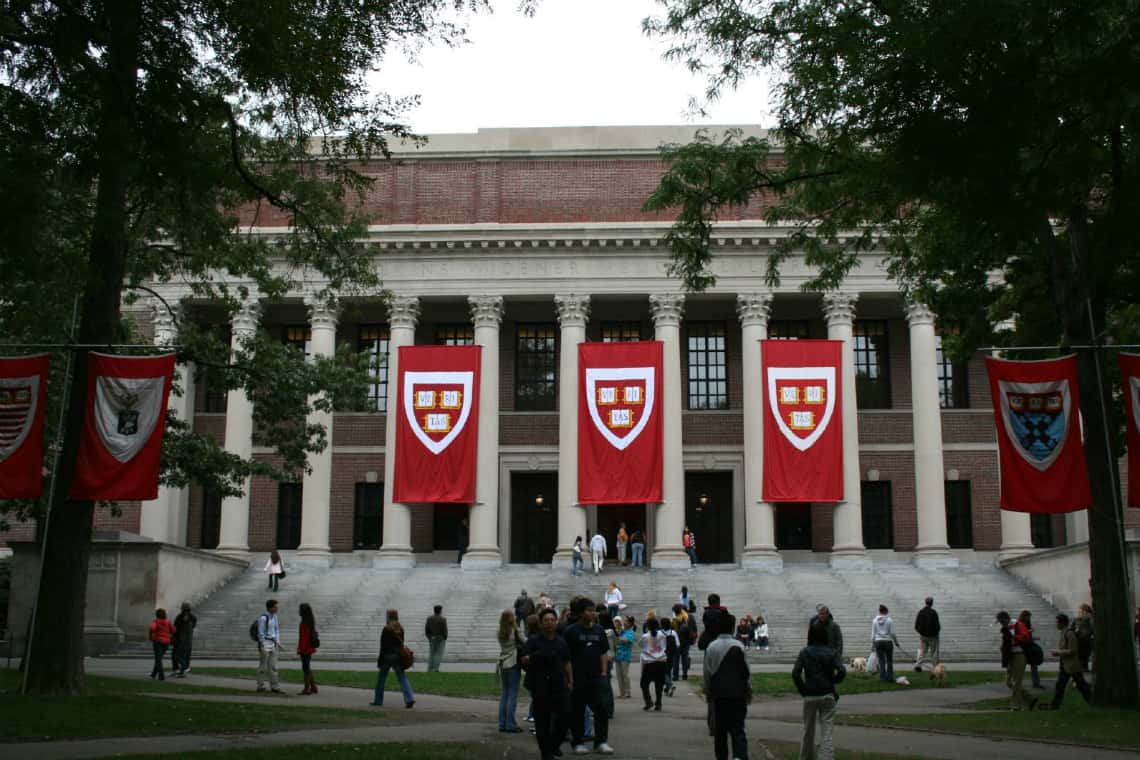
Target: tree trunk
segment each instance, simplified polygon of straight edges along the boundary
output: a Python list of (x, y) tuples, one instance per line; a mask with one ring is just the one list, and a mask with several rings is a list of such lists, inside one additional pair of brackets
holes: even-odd
[[(1093, 702), (1101, 706), (1128, 707), (1137, 705), (1140, 698), (1132, 637), (1132, 593), (1124, 539), (1122, 506), (1116, 453), (1111, 443), (1114, 427), (1111, 389), (1102, 357), (1094, 347), (1078, 351), (1080, 403), (1084, 428), (1084, 449), (1092, 498), (1089, 519), (1090, 588), (1094, 613), (1095, 648)], [(1079, 296), (1064, 313), (1066, 332), (1078, 344), (1097, 345), (1097, 325), (1103, 325), (1105, 318), (1103, 303), (1089, 292), (1095, 286), (1094, 274), (1088, 264), (1090, 252), (1086, 219), (1083, 212), (1073, 214), (1069, 230), (1074, 282), (1079, 284)]]
[[(121, 296), (129, 247), (127, 200), (133, 155), (140, 13), (137, 1), (122, 1), (105, 4), (106, 16), (101, 21), (107, 33), (106, 69), (100, 83), (100, 114), (98, 126), (98, 183), (89, 253), (88, 276), (80, 314), (77, 341), (81, 343), (114, 343), (119, 335)], [(84, 688), (83, 662), (85, 601), (94, 507), (92, 502), (73, 502), (68, 499), (86, 408), (88, 369), (85, 351), (77, 351), (59, 463), (47, 532), (43, 543), (44, 571), (38, 591), (38, 608), (27, 661), (27, 690), (38, 693), (81, 693)]]

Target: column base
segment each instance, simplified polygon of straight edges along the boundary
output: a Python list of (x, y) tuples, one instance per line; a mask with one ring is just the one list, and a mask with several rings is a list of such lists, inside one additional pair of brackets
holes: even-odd
[(681, 547), (662, 547), (654, 550), (648, 565), (653, 569), (687, 570), (693, 568), (691, 560)]
[(841, 551), (833, 551), (829, 559), (829, 566), (835, 570), (866, 572), (873, 570), (873, 563), (870, 557), (863, 551), (839, 550)]
[(218, 554), (235, 559), (249, 562), (251, 559), (251, 554), (247, 546), (231, 546), (221, 545), (215, 549)]
[(410, 547), (383, 547), (373, 559), (373, 569), (406, 569), (414, 567), (416, 563), (414, 555)]
[(464, 554), (461, 563), (462, 570), (491, 570), (501, 568), (503, 563), (501, 553), (497, 547), (475, 547), (468, 549)]
[(997, 559), (998, 564), (1005, 561), (1032, 554), (1036, 549), (1030, 544), (1017, 544), (1015, 545), (1004, 545), (1000, 547)]
[(325, 548), (300, 546), (290, 564), (307, 567), (327, 569), (333, 565), (333, 559), (331, 551), (326, 547)]
[(781, 573), (783, 569), (783, 561), (781, 556), (774, 547), (745, 547), (742, 555), (741, 568), (759, 570), (764, 572)]
[(931, 570), (958, 568), (960, 564), (958, 558), (951, 555), (947, 548), (939, 548), (923, 549), (919, 548), (912, 562), (917, 568)]
[[(562, 567), (571, 568), (573, 552), (570, 546), (559, 546), (552, 557), (551, 564), (554, 568)], [(584, 550), (583, 555), (583, 561), (584, 567), (589, 561), (588, 553)]]

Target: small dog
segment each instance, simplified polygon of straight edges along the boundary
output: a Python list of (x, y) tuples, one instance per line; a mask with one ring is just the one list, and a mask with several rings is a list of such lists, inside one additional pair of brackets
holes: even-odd
[(851, 662), (851, 670), (855, 672), (864, 673), (867, 671), (866, 661), (866, 657), (856, 657)]
[(936, 688), (940, 688), (944, 686), (946, 675), (946, 669), (943, 663), (939, 663), (934, 666), (930, 672), (930, 678), (935, 681)]

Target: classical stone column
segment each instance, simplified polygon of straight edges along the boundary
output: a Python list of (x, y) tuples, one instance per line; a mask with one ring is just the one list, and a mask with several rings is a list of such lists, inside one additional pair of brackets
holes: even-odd
[(767, 337), (767, 327), (772, 297), (772, 293), (752, 293), (737, 295), (736, 306), (742, 329), (742, 367), (743, 405), (745, 529), (745, 543), (742, 559), (742, 567), (780, 572), (783, 562), (775, 546), (775, 522), (773, 505), (762, 500), (763, 456), (763, 416), (765, 412), (764, 393), (765, 384), (763, 374), (760, 342)]
[(684, 304), (684, 295), (677, 293), (651, 294), (649, 300), (655, 327), (655, 338), (663, 343), (663, 395), (661, 404), (663, 428), (663, 502), (657, 507), (655, 544), (651, 557), (652, 567), (659, 569), (685, 569), (690, 567), (690, 561), (681, 544), (685, 522), (684, 487), (684, 469), (682, 451), (682, 384), (680, 353), (680, 325)]
[(498, 542), (499, 516), (498, 482), (499, 472), (499, 358), (500, 328), (503, 312), (503, 298), (499, 296), (470, 296), (468, 301), (474, 326), (474, 343), (482, 347), (478, 421), (478, 446), (476, 480), (476, 502), (471, 505), (469, 519), (469, 546), (461, 562), (464, 569), (498, 568), (502, 565), (502, 557)]
[[(332, 480), (332, 464), (333, 416), (330, 412), (313, 410), (307, 417), (308, 424), (324, 426), (328, 445), (319, 453), (307, 455), (309, 470), (303, 475), (301, 540), (297, 556), (299, 560), (329, 566), (331, 562), (329, 538), (330, 504)], [(309, 293), (305, 300), (309, 311), (311, 336), (310, 342), (312, 358), (334, 356), (336, 349), (336, 332), (339, 308), (335, 295), (316, 293)]]
[[(184, 546), (187, 542), (187, 529), (189, 505), (189, 489), (160, 486), (157, 499), (141, 504), (140, 523), (140, 534), (158, 541)], [(176, 343), (178, 335), (178, 324), (184, 316), (180, 304), (167, 304), (157, 299), (152, 302), (155, 346), (169, 347)], [(183, 420), (192, 420), (194, 407), (194, 369), (192, 363), (179, 363), (175, 368), (174, 385), (182, 389), (182, 396), (169, 395), (169, 408), (174, 416)]]
[(400, 413), (401, 403), (398, 397), (399, 347), (414, 345), (416, 339), (414, 334), (420, 311), (419, 297), (394, 296), (388, 306), (390, 335), (387, 370), (388, 374), (386, 417), (383, 518), (383, 544), (374, 562), (375, 567), (414, 567), (415, 561), (411, 544), (411, 515), (408, 505), (393, 502), (393, 487), (396, 440), (396, 415)]
[(842, 387), (843, 459), (844, 500), (835, 506), (833, 524), (833, 545), (830, 563), (833, 568), (854, 569), (869, 569), (871, 565), (862, 540), (861, 487), (853, 335), (853, 323), (857, 293), (832, 292), (824, 295), (824, 309), (827, 322), (829, 339), (842, 341), (841, 383)]
[(1087, 542), (1089, 539), (1089, 532), (1088, 519), (1089, 511), (1085, 509), (1066, 514), (1065, 518), (1066, 524), (1066, 544), (1070, 545)]
[(958, 561), (950, 555), (947, 540), (943, 451), (937, 365), (937, 351), (933, 313), (925, 304), (913, 302), (906, 306), (910, 335), (910, 349), (917, 531), (918, 535), (915, 564), (924, 567), (958, 567)]
[(554, 297), (560, 329), (559, 368), (559, 460), (558, 495), (558, 545), (552, 561), (554, 565), (569, 566), (572, 546), (577, 535), (585, 538), (587, 522), (585, 508), (578, 503), (578, 442), (579, 344), (585, 341), (585, 328), (588, 317), (590, 301), (589, 296), (567, 294)]
[[(249, 556), (248, 536), (249, 532), (250, 481), (247, 477), (241, 496), (222, 498), (220, 536), (217, 552), (245, 559)], [(244, 389), (239, 387), (228, 391), (224, 443), (225, 450), (247, 460), (252, 457), (253, 410), (252, 401), (247, 395)], [(257, 332), (260, 316), (260, 304), (251, 298), (244, 301), (231, 319), (231, 351), (236, 354)]]

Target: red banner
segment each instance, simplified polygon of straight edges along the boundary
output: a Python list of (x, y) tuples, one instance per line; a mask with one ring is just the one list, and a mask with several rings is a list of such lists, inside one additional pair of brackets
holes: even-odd
[(1079, 418), (1079, 390), (1076, 358), (1071, 356), (1062, 359), (1039, 361), (1014, 361), (986, 358), (996, 424), (1000, 467), (1000, 506), (1004, 510), (1039, 513), (1063, 513), (1088, 508), (1092, 503), (1081, 440)]
[(663, 345), (656, 341), (612, 343), (584, 343), (579, 346), (578, 501), (584, 504), (654, 503), (662, 501), (663, 447), (662, 429)]
[(43, 470), (43, 427), (47, 377), (50, 361), (48, 354), (27, 357), (0, 358), (0, 498), (37, 498), (42, 494)]
[(388, 412), (396, 417), (396, 446), (394, 468), (393, 500), (402, 503), (470, 503), (475, 501), (481, 346), (405, 346), (399, 348), (397, 408)]
[(764, 388), (750, 391), (764, 393), (763, 460), (763, 500), (769, 502), (837, 502), (843, 500), (843, 448), (841, 374), (842, 342), (827, 340), (763, 340), (761, 344)]
[(1127, 440), (1127, 477), (1128, 483), (1127, 506), (1140, 509), (1140, 355), (1121, 353), (1119, 359), (1122, 377), (1122, 386), (1125, 399), (1125, 409)]
[(148, 500), (157, 498), (161, 445), (165, 429), (165, 416), (175, 363), (175, 354), (146, 357), (123, 357), (90, 352), (88, 356), (88, 387), (84, 425), (69, 498), (80, 500)]

